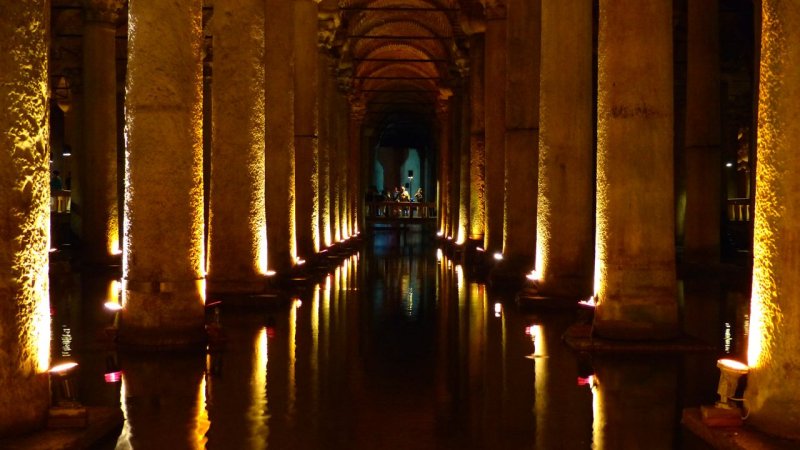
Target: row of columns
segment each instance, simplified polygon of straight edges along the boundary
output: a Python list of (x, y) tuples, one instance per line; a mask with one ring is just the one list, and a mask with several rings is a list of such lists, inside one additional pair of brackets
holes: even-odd
[[(491, 254), (502, 252), (509, 267), (533, 268), (540, 294), (595, 299), (594, 332), (600, 336), (617, 339), (669, 339), (680, 334), (676, 279), (676, 236), (681, 238), (687, 262), (718, 263), (720, 251), (720, 134), (717, 0), (694, 2), (689, 6), (686, 124), (686, 140), (682, 158), (674, 159), (673, 48), (672, 1), (660, 0), (636, 6), (626, 2), (600, 1), (598, 31), (596, 143), (593, 119), (592, 62), (592, 1), (536, 2), (485, 1), (485, 32), (470, 37), (470, 147), (468, 161), (452, 158), (454, 144), (443, 131), (440, 136), (440, 156), (444, 163), (460, 164), (469, 174), (469, 193), (451, 190), (453, 172), (440, 166), (440, 234), (452, 240), (458, 227), (466, 226), (471, 240)], [(800, 383), (792, 381), (800, 345), (800, 311), (794, 286), (800, 274), (794, 261), (797, 220), (786, 207), (796, 200), (792, 171), (800, 167), (800, 159), (790, 156), (800, 134), (791, 119), (796, 112), (795, 86), (800, 79), (800, 35), (791, 24), (800, 19), (799, 13), (781, 1), (764, 1), (762, 18), (758, 165), (749, 361), (752, 370), (745, 398), (754, 424), (773, 433), (797, 438), (800, 409), (793, 400), (800, 391)], [(685, 177), (680, 202), (675, 202), (676, 171)], [(452, 209), (469, 208), (467, 225)], [(439, 116), (440, 129), (452, 126), (452, 118)], [(684, 218), (676, 234), (676, 203)]]

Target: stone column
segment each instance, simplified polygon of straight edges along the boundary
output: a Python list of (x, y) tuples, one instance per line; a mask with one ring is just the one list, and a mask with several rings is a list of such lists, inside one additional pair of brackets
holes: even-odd
[(438, 162), (439, 184), (437, 192), (437, 210), (440, 235), (447, 238), (449, 211), (448, 205), (449, 199), (449, 180), (450, 143), (451, 135), (451, 119), (449, 99), (452, 94), (449, 90), (444, 89), (440, 92), (436, 108), (438, 131), (438, 145), (439, 155)]
[(309, 258), (320, 250), (318, 207), (319, 199), (318, 168), (318, 117), (319, 109), (318, 84), (319, 80), (317, 48), (318, 36), (318, 8), (316, 0), (295, 0), (294, 22), (295, 68), (294, 78), (295, 112), (296, 216), (298, 253), (303, 258)]
[(718, 0), (688, 1), (688, 50), (687, 71), (685, 167), (686, 179), (686, 203), (684, 249), (684, 260), (692, 262), (709, 263), (719, 262), (720, 252), (721, 182), (721, 135), (720, 114)]
[(800, 181), (797, 176), (800, 165), (800, 131), (796, 119), (800, 111), (797, 100), (800, 84), (800, 30), (796, 25), (800, 20), (800, 12), (794, 3), (774, 0), (764, 0), (762, 16), (760, 87), (757, 154), (758, 158), (754, 234), (754, 259), (748, 354), (750, 370), (745, 398), (747, 408), (750, 412), (749, 422), (767, 432), (794, 439), (800, 439), (800, 405), (797, 401), (800, 391), (800, 382), (798, 378), (800, 343), (800, 275), (797, 264), (800, 241), (796, 238), (800, 232), (800, 211), (795, 207), (800, 199)]
[(334, 93), (332, 85), (332, 75), (330, 69), (332, 62), (330, 57), (321, 50), (318, 54), (320, 64), (319, 65), (320, 88), (318, 156), (319, 160), (318, 168), (319, 202), (319, 223), (321, 242), (321, 248), (326, 248), (332, 245), (333, 241), (331, 214), (330, 154), (331, 146), (330, 132), (331, 128), (331, 119), (330, 98)]
[(536, 243), (536, 213), (538, 166), (539, 102), (539, 62), (541, 31), (541, 3), (535, 0), (507, 0), (507, 13), (506, 94), (511, 101), (506, 102), (505, 127), (505, 193), (504, 202), (505, 232), (503, 238), (504, 267), (514, 274), (532, 270)]
[(294, 86), (294, 21), (286, 18), (294, 18), (294, 3), (284, 0), (266, 0), (265, 7), (266, 24), (265, 41), (265, 77), (267, 81), (265, 85), (266, 155), (266, 209), (268, 253), (268, 268), (281, 273), (292, 267), (296, 260), (295, 209)]
[(592, 272), (594, 260), (594, 206), (593, 201), (594, 183), (592, 45), (592, 5), (590, 0), (578, 0), (566, 2), (542, 2), (539, 162), (536, 266), (539, 277), (537, 289), (543, 294), (586, 298), (592, 294)]
[(349, 156), (350, 152), (349, 139), (349, 106), (347, 100), (347, 94), (349, 91), (349, 84), (345, 89), (341, 90), (337, 97), (336, 108), (336, 112), (337, 124), (336, 128), (337, 142), (337, 152), (338, 156), (336, 161), (339, 174), (337, 178), (339, 189), (339, 208), (340, 240), (348, 239), (351, 233), (349, 219), (349, 212), (351, 206), (349, 202), (351, 173), (349, 169)]
[(129, 6), (129, 27), (126, 117), (126, 177), (123, 270), (125, 297), (119, 340), (126, 345), (156, 348), (189, 346), (204, 341), (203, 200), (202, 155), (202, 2), (195, 0), (177, 0), (173, 2), (131, 2)]
[(83, 175), (82, 198), (82, 252), (85, 262), (92, 264), (109, 264), (117, 260), (120, 253), (120, 235), (117, 188), (117, 137), (116, 90), (117, 76), (115, 55), (116, 51), (116, 28), (122, 3), (117, 0), (84, 0), (83, 71), (83, 129), (85, 138), (83, 144), (81, 161), (82, 165), (78, 172)]
[(128, 146), (126, 150), (125, 241), (123, 276), (125, 283), (125, 300), (119, 339), (123, 344), (153, 348), (178, 347), (200, 343), (205, 339), (204, 322), (203, 222), (202, 103), (203, 71), (201, 49), (203, 44), (202, 1), (180, 0), (175, 2), (132, 2), (129, 6), (129, 23), (126, 125)]
[(461, 156), (460, 151), (462, 140), (462, 120), (463, 112), (462, 91), (459, 87), (454, 94), (451, 101), (451, 113), (450, 117), (451, 123), (450, 148), (450, 158), (446, 166), (448, 187), (447, 196), (447, 208), (448, 213), (447, 224), (447, 236), (454, 241), (457, 239), (459, 204), (459, 198), (460, 166)]
[[(340, 93), (336, 84), (331, 85), (328, 114), (329, 119), (328, 137), (329, 151), (330, 217), (333, 243), (339, 243), (342, 237), (341, 210), (341, 181), (342, 177), (341, 164), (341, 150), (340, 145), (338, 108)], [(337, 82), (340, 80), (331, 80)]]
[(48, 290), (49, 202), (49, 98), (48, 62), (49, 2), (41, 0), (5, 3), (0, 24), (0, 103), (0, 174), (0, 268), (0, 346), (4, 354), (0, 366), (0, 436), (24, 433), (44, 426), (50, 400), (47, 374), (50, 352), (50, 310)]
[(502, 251), (504, 231), (505, 144), (506, 119), (505, 121), (506, 108), (505, 104), (506, 88), (506, 15), (505, 5), (499, 2), (490, 2), (486, 7), (487, 23), (485, 37), (485, 81), (484, 85), (485, 141), (485, 208), (484, 249), (491, 254)]
[(264, 3), (258, 0), (221, 0), (215, 3), (214, 34), (214, 65), (212, 97), (212, 137), (209, 230), (209, 253), (208, 274), (209, 290), (216, 292), (245, 292), (259, 290), (267, 270), (267, 258), (265, 205), (264, 112), (265, 108), (264, 53)]
[(485, 137), (484, 86), (485, 80), (484, 53), (484, 33), (471, 35), (469, 52), (470, 60), (470, 107), (471, 111), (470, 130), (470, 158), (469, 179), (470, 183), (469, 216), (469, 239), (483, 245), (485, 221), (485, 168), (486, 164), (485, 151)]
[(634, 4), (603, 0), (600, 5), (598, 49), (598, 114), (596, 262), (595, 288), (598, 303), (594, 318), (594, 330), (601, 336), (625, 339), (654, 339), (674, 337), (679, 331), (675, 270), (673, 178), (672, 1), (656, 0)]
[(458, 143), (459, 157), (459, 164), (456, 171), (458, 178), (458, 196), (456, 229), (454, 238), (459, 246), (466, 242), (469, 228), (470, 176), (471, 126), (471, 116), (470, 105), (471, 101), (469, 92), (466, 88), (460, 97), (462, 113), (460, 117), (461, 124)]
[(350, 199), (351, 203), (350, 218), (352, 228), (351, 233), (358, 234), (361, 230), (360, 218), (363, 216), (364, 195), (366, 191), (366, 187), (362, 175), (361, 167), (362, 155), (362, 128), (366, 112), (366, 106), (363, 98), (352, 94), (349, 99), (350, 103), (349, 138), (350, 155), (349, 160), (349, 170), (351, 177), (351, 194)]

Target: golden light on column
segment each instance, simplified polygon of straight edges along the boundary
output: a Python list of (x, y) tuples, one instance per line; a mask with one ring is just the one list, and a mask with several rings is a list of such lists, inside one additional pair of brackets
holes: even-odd
[(593, 450), (601, 450), (605, 441), (604, 430), (606, 423), (604, 415), (604, 408), (602, 392), (599, 386), (600, 380), (597, 379), (596, 373), (592, 378), (591, 390), (592, 394), (592, 407), (593, 415), (592, 432)]
[(294, 299), (290, 307), (289, 316), (289, 335), (288, 350), (289, 354), (288, 375), (289, 386), (287, 419), (290, 423), (294, 421), (296, 410), (297, 389), (296, 372), (297, 334), (297, 310), (302, 304), (299, 299)]

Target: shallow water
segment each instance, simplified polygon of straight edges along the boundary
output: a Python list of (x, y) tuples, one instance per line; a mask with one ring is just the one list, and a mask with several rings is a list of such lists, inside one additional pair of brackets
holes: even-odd
[(748, 293), (740, 280), (701, 279), (681, 281), (680, 298), (686, 331), (719, 347), (718, 352), (653, 356), (594, 356), (576, 353), (562, 343), (561, 334), (578, 319), (579, 310), (521, 313), (510, 297), (469, 280), (463, 269), (437, 252), (433, 242), (411, 233), (401, 245), (392, 234), (377, 233), (361, 252), (347, 259), (320, 283), (283, 300), (283, 307), (220, 307), (218, 319), (226, 338), (224, 344), (196, 354), (117, 354), (104, 332), (115, 317), (102, 306), (118, 289), (110, 278), (95, 276), (54, 277), (51, 288), (54, 313), (53, 359), (78, 361), (73, 381), (83, 404), (121, 407), (127, 421), (118, 436), (98, 448), (170, 449), (552, 449), (650, 449), (705, 448), (683, 432), (679, 422), (682, 407), (713, 403), (717, 378), (716, 359), (727, 352), (742, 357)]

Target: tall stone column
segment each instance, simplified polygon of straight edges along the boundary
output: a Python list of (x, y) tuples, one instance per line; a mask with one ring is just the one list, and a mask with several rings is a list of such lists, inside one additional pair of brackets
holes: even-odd
[(332, 117), (330, 108), (331, 98), (334, 93), (331, 70), (332, 58), (322, 51), (317, 54), (320, 60), (319, 69), (319, 83), (320, 95), (318, 155), (319, 161), (318, 167), (319, 203), (319, 223), (321, 242), (321, 248), (327, 248), (333, 244), (333, 234), (331, 216), (331, 194), (330, 161), (331, 142), (330, 135)]
[(539, 161), (537, 216), (536, 267), (539, 275), (538, 290), (545, 295), (587, 297), (592, 294), (592, 273), (594, 258), (594, 183), (592, 45), (592, 0), (578, 0), (566, 2), (542, 2)]
[(336, 111), (337, 125), (336, 129), (338, 148), (338, 156), (337, 161), (339, 173), (338, 181), (339, 187), (339, 218), (341, 234), (339, 240), (344, 240), (350, 237), (351, 231), (349, 219), (350, 203), (350, 183), (352, 175), (349, 169), (349, 157), (350, 153), (349, 136), (349, 105), (347, 99), (348, 85), (347, 90), (342, 90), (337, 97)]
[(754, 234), (754, 259), (748, 354), (750, 370), (745, 397), (747, 407), (750, 412), (749, 422), (769, 433), (800, 440), (800, 405), (797, 401), (800, 391), (800, 381), (797, 377), (800, 361), (800, 275), (797, 264), (800, 243), (797, 238), (800, 233), (800, 211), (795, 207), (800, 199), (800, 181), (796, 175), (800, 167), (800, 131), (796, 119), (800, 111), (800, 105), (796, 100), (800, 92), (800, 30), (796, 25), (800, 20), (800, 13), (795, 4), (774, 0), (763, 0), (762, 17), (760, 87), (758, 125), (758, 155)]
[(437, 191), (437, 210), (439, 226), (439, 233), (445, 238), (450, 237), (447, 235), (449, 218), (449, 174), (451, 127), (451, 118), (449, 100), (452, 93), (448, 90), (442, 90), (439, 95), (436, 108), (438, 131), (438, 144), (439, 156), (438, 161), (439, 187)]
[(50, 353), (50, 310), (48, 290), (49, 202), (49, 94), (48, 65), (49, 1), (11, 2), (4, 6), (0, 25), (0, 105), (0, 176), (0, 266), (0, 347), (4, 351), (0, 368), (0, 436), (27, 432), (44, 426), (50, 399), (47, 373)]
[(501, 252), (503, 248), (504, 224), (505, 158), (506, 105), (506, 12), (504, 3), (500, 1), (491, 1), (486, 4), (487, 23), (485, 37), (485, 81), (484, 85), (485, 141), (485, 212), (484, 249), (491, 254)]
[(364, 194), (366, 191), (366, 187), (362, 177), (361, 165), (363, 140), (362, 137), (362, 129), (366, 112), (366, 106), (363, 99), (360, 96), (350, 95), (349, 146), (350, 150), (349, 159), (349, 170), (351, 178), (351, 193), (350, 200), (351, 204), (350, 219), (352, 228), (351, 231), (354, 234), (360, 233), (361, 229), (360, 219), (363, 215)]
[(505, 188), (504, 207), (505, 229), (503, 244), (504, 262), (505, 268), (513, 273), (532, 270), (536, 243), (536, 213), (538, 166), (539, 114), (539, 84), (541, 24), (541, 1), (521, 0), (507, 0), (507, 11), (506, 94), (511, 101), (506, 102), (505, 127)]
[(684, 249), (684, 260), (692, 262), (719, 263), (720, 251), (721, 182), (721, 136), (720, 113), (718, 0), (688, 1), (688, 52), (687, 69), (685, 169), (686, 177), (686, 203)]
[(448, 183), (447, 208), (448, 213), (447, 224), (447, 234), (453, 241), (457, 240), (459, 205), (460, 162), (461, 160), (462, 126), (463, 106), (461, 89), (457, 89), (451, 101), (451, 108), (452, 112), (450, 118), (452, 122), (451, 129), (450, 158), (446, 166)]
[(263, 277), (267, 272), (267, 236), (265, 210), (265, 138), (264, 21), (264, 2), (257, 0), (221, 0), (215, 3), (215, 17), (213, 22), (214, 48), (212, 103), (212, 144), (210, 177), (209, 252), (208, 274), (209, 290), (215, 292), (243, 292), (256, 291), (263, 285)]
[(470, 35), (470, 85), (469, 89), (471, 114), (470, 127), (470, 156), (469, 179), (470, 183), (469, 216), (469, 239), (483, 245), (485, 222), (485, 168), (486, 164), (485, 151), (485, 120), (484, 103), (485, 69), (484, 64), (485, 54), (483, 33)]
[(304, 258), (309, 258), (320, 250), (318, 207), (319, 199), (318, 166), (318, 117), (319, 109), (318, 84), (319, 80), (317, 48), (318, 36), (318, 9), (316, 0), (294, 0), (295, 43), (294, 103), (295, 115), (296, 213), (298, 254)]
[(595, 289), (598, 304), (594, 315), (594, 330), (601, 336), (625, 339), (653, 339), (674, 337), (679, 331), (675, 271), (673, 178), (672, 1), (656, 0), (634, 4), (603, 0), (600, 4), (598, 50), (598, 113), (596, 262)]
[(129, 7), (129, 27), (126, 118), (126, 175), (124, 251), (123, 255), (124, 307), (119, 335), (120, 342), (127, 345), (157, 348), (186, 346), (200, 343), (205, 339), (204, 320), (202, 122), (202, 3), (198, 0), (179, 0), (172, 2), (130, 2)]
[(296, 260), (295, 207), (294, 84), (294, 21), (286, 18), (294, 18), (294, 3), (284, 0), (266, 0), (265, 7), (266, 24), (265, 41), (265, 77), (267, 81), (265, 85), (266, 155), (266, 205), (268, 256), (268, 268), (281, 273), (292, 267)]
[(466, 88), (460, 97), (462, 113), (460, 117), (460, 131), (458, 143), (459, 157), (459, 163), (457, 167), (456, 173), (458, 177), (458, 203), (456, 213), (456, 226), (455, 237), (457, 245), (462, 245), (467, 241), (469, 226), (470, 186), (470, 167), (471, 135), (471, 114), (470, 105), (471, 101), (469, 92)]
[[(342, 239), (341, 208), (342, 169), (341, 160), (340, 134), (339, 127), (340, 123), (338, 114), (339, 110), (339, 96), (341, 95), (336, 84), (332, 84), (330, 92), (329, 115), (328, 142), (329, 146), (330, 208), (332, 238), (334, 243), (338, 243)], [(339, 82), (338, 78), (331, 81)]]
[(83, 71), (83, 123), (84, 139), (81, 158), (82, 166), (78, 172), (82, 174), (82, 219), (83, 255), (86, 262), (93, 264), (108, 264), (118, 260), (118, 256), (121, 252), (117, 188), (117, 124), (116, 85), (117, 81), (116, 62), (116, 28), (122, 3), (118, 0), (84, 0)]

